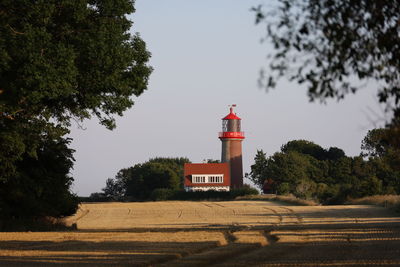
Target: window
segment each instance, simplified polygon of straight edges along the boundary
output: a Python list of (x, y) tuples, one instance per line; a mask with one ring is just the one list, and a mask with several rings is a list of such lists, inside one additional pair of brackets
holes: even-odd
[(215, 174), (207, 175), (203, 174), (199, 175), (197, 174), (193, 174), (192, 177), (192, 183), (223, 183), (223, 174)]

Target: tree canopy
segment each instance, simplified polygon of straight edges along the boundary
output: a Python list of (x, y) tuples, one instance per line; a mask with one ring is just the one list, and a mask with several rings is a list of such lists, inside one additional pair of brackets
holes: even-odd
[(132, 167), (121, 169), (113, 179), (109, 178), (106, 183), (106, 186), (103, 190), (105, 197), (116, 199), (129, 198), (138, 200), (149, 199), (153, 191), (157, 189), (165, 189), (178, 190), (183, 188), (183, 171), (184, 163), (189, 163), (190, 161), (186, 158), (166, 158), (158, 157), (141, 164), (136, 164)]
[[(312, 198), (324, 203), (343, 203), (349, 196), (353, 198), (377, 194), (383, 194), (400, 193), (400, 173), (397, 166), (399, 151), (394, 154), (390, 148), (387, 153), (373, 156), (366, 160), (361, 156), (355, 157), (349, 157), (344, 154), (343, 150), (333, 147), (325, 149), (312, 142), (304, 140), (294, 140), (283, 145), (280, 151), (267, 158), (265, 153), (261, 150), (257, 151), (251, 171), (247, 176), (252, 181), (261, 189), (267, 184), (272, 187), (272, 193), (285, 194), (290, 193), (302, 198)], [(371, 144), (365, 148), (375, 152), (375, 145), (383, 142), (375, 135), (382, 130), (373, 130), (368, 133), (363, 143), (364, 148), (366, 143)]]
[[(135, 11), (133, 0), (58, 0), (40, 1), (18, 0), (5, 0), (0, 3), (0, 166), (0, 187), (15, 185), (17, 192), (21, 186), (26, 186), (24, 194), (33, 193), (35, 184), (33, 175), (26, 175), (24, 185), (17, 182), (24, 170), (25, 162), (35, 162), (40, 160), (40, 152), (49, 149), (61, 155), (54, 155), (54, 160), (69, 168), (60, 170), (62, 175), (67, 175), (73, 164), (64, 164), (62, 159), (67, 148), (53, 150), (51, 142), (62, 143), (67, 146), (69, 142), (64, 136), (68, 133), (71, 121), (81, 122), (94, 116), (109, 129), (115, 128), (114, 115), (120, 115), (134, 104), (134, 97), (140, 96), (147, 88), (148, 79), (152, 69), (148, 64), (150, 56), (145, 44), (138, 34), (130, 34), (133, 23), (127, 16)], [(50, 177), (40, 177), (48, 180), (49, 187), (57, 193), (57, 186), (69, 190), (72, 178), (69, 183), (51, 183)], [(49, 162), (42, 165), (44, 175), (53, 172)], [(4, 202), (7, 197), (3, 193), (0, 197), (0, 202)], [(25, 200), (21, 205), (28, 204)]]
[(378, 1), (366, 0), (348, 0), (344, 1), (326, 0), (278, 0), (278, 6), (271, 9), (261, 6), (253, 8), (256, 14), (256, 23), (266, 23), (266, 39), (272, 42), (275, 51), (269, 55), (271, 59), (267, 76), (264, 71), (260, 78), (260, 83), (268, 88), (275, 87), (277, 79), (285, 75), (292, 81), (306, 84), (308, 88), (308, 95), (311, 100), (333, 98), (341, 99), (363, 87), (365, 81), (374, 80), (379, 84), (378, 97), (379, 101), (388, 105), (389, 110), (394, 111), (397, 118), (400, 105), (400, 2), (387, 0)]
[(133, 36), (129, 33), (132, 23), (125, 15), (135, 12), (132, 0), (104, 0), (96, 1), (80, 0), (44, 1), (6, 0), (1, 3), (0, 24), (1, 29), (0, 52), (2, 60), (0, 65), (1, 97), (0, 107), (2, 121), (8, 119), (16, 120), (38, 118), (46, 120), (50, 118), (60, 123), (68, 124), (71, 118), (82, 119), (96, 115), (107, 128), (114, 128), (113, 114), (119, 115), (133, 104), (132, 95), (139, 96), (147, 87), (147, 83), (151, 68), (146, 65), (150, 55), (138, 34)]

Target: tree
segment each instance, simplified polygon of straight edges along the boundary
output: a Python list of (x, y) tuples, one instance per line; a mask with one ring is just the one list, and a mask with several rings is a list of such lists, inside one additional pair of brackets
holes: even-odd
[(125, 193), (125, 189), (124, 186), (118, 178), (115, 179), (109, 178), (106, 181), (106, 186), (101, 190), (104, 192), (104, 196), (107, 198), (109, 198), (115, 200), (121, 200), (123, 197)]
[(150, 56), (140, 35), (131, 36), (129, 32), (133, 23), (127, 19), (126, 15), (134, 12), (133, 1), (127, 0), (80, 0), (46, 1), (4, 0), (1, 5), (0, 24), (2, 36), (0, 40), (0, 52), (2, 60), (0, 66), (1, 80), (1, 120), (11, 119), (18, 120), (22, 118), (39, 118), (46, 121), (50, 118), (60, 123), (68, 124), (71, 118), (82, 119), (89, 118), (93, 115), (97, 116), (102, 124), (111, 129), (115, 126), (112, 114), (122, 115), (122, 112), (133, 105), (132, 95), (139, 96), (147, 87), (147, 82), (151, 69), (146, 65)]
[[(6, 145), (15, 152), (10, 157), (0, 156), (3, 164), (10, 165), (24, 153), (27, 148), (37, 145), (34, 141), (25, 139), (23, 131), (40, 129), (47, 132), (50, 128), (70, 126), (71, 118), (80, 121), (93, 115), (99, 118), (100, 122), (110, 129), (115, 127), (113, 114), (122, 115), (122, 112), (133, 105), (132, 95), (139, 96), (146, 88), (151, 69), (147, 64), (150, 55), (139, 35), (131, 36), (129, 32), (132, 24), (125, 15), (134, 12), (133, 1), (125, 0), (77, 1), (73, 0), (49, 1), (6, 0), (1, 2), (0, 25), (0, 54), (2, 59), (0, 65), (0, 128)], [(60, 136), (68, 130), (64, 129)]]
[(326, 155), (327, 159), (332, 160), (334, 161), (344, 157), (346, 157), (345, 153), (342, 149), (335, 147), (330, 147), (326, 153)]
[[(166, 157), (157, 157), (149, 160), (149, 162), (156, 163), (160, 163), (167, 166), (175, 172), (179, 177), (183, 177), (184, 175), (184, 164), (186, 163), (190, 163), (189, 159), (185, 157), (178, 157), (174, 158)], [(179, 179), (180, 184), (179, 185), (182, 189), (183, 187), (183, 179)]]
[[(25, 171), (23, 162), (39, 160), (38, 155), (40, 149), (53, 149), (43, 147), (51, 144), (42, 142), (44, 136), (51, 136), (51, 140), (59, 141), (67, 132), (72, 120), (80, 122), (93, 116), (97, 117), (103, 125), (110, 129), (115, 127), (114, 115), (120, 115), (134, 104), (132, 96), (140, 96), (147, 88), (148, 79), (152, 69), (147, 65), (150, 55), (144, 42), (138, 34), (132, 36), (129, 32), (133, 23), (126, 17), (135, 11), (132, 0), (51, 0), (47, 1), (5, 0), (0, 3), (0, 174), (0, 185), (2, 189), (6, 184), (16, 186), (13, 190), (18, 191), (21, 186), (33, 185), (28, 190), (34, 190), (34, 184), (28, 183), (24, 185), (16, 182)], [(61, 191), (69, 188), (69, 184), (58, 184)], [(19, 205), (30, 205), (26, 201)], [(63, 203), (53, 202), (54, 206)], [(2, 192), (7, 195), (11, 190)], [(44, 166), (50, 170), (53, 166)], [(59, 153), (63, 150), (52, 150)]]
[(102, 189), (106, 196), (116, 199), (121, 199), (122, 197), (126, 197), (140, 200), (149, 199), (153, 191), (157, 189), (166, 189), (177, 190), (183, 188), (182, 182), (183, 178), (183, 169), (184, 163), (189, 163), (190, 161), (186, 158), (168, 158), (156, 157), (142, 164), (137, 164), (131, 167), (122, 169), (118, 172), (114, 179), (109, 178), (106, 182), (106, 187)]
[(42, 136), (35, 152), (35, 158), (25, 153), (16, 167), (16, 173), (13, 178), (2, 182), (0, 188), (0, 218), (4, 219), (21, 218), (30, 218), (44, 216), (53, 216), (57, 217), (61, 216), (72, 215), (76, 211), (78, 203), (77, 197), (69, 191), (73, 180), (69, 173), (73, 163), (74, 159), (72, 155), (74, 151), (67, 146), (71, 140), (61, 138), (55, 139), (50, 136)]
[(290, 141), (281, 147), (281, 151), (285, 153), (289, 152), (290, 151), (294, 151), (302, 154), (306, 154), (311, 156), (319, 160), (325, 159), (326, 155), (325, 157), (326, 152), (322, 147), (310, 141), (304, 140), (292, 140), (294, 141)]
[(267, 28), (266, 38), (272, 42), (275, 52), (270, 55), (272, 59), (269, 67), (271, 75), (267, 77), (263, 74), (260, 78), (261, 83), (268, 88), (275, 87), (278, 77), (288, 76), (289, 80), (307, 84), (309, 100), (333, 98), (341, 99), (350, 93), (354, 93), (362, 87), (364, 81), (375, 80), (379, 85), (378, 97), (379, 101), (388, 105), (390, 109), (395, 111), (394, 117), (400, 118), (396, 112), (400, 113), (400, 32), (400, 2), (387, 0), (380, 1), (358, 0), (335, 1), (331, 0), (278, 0), (279, 6), (273, 10), (265, 11), (261, 5), (252, 9), (256, 12), (256, 23), (266, 22)]
[(268, 177), (266, 177), (265, 171), (267, 167), (267, 162), (266, 153), (263, 152), (263, 150), (257, 150), (256, 156), (255, 156), (253, 165), (251, 165), (251, 172), (245, 174), (246, 178), (250, 179), (255, 185), (261, 188)]
[(364, 139), (363, 139), (361, 147), (362, 151), (361, 156), (379, 159), (383, 161), (387, 164), (394, 170), (400, 171), (400, 149), (398, 141), (394, 136), (393, 132), (396, 128), (382, 128), (378, 129), (374, 129), (369, 131)]
[(311, 161), (312, 157), (308, 155), (302, 154), (294, 151), (290, 151), (286, 153), (282, 152), (276, 153), (268, 159), (265, 174), (268, 178), (270, 178), (275, 182), (275, 186), (278, 186), (283, 183), (288, 183), (290, 186), (290, 192), (295, 194), (297, 184), (301, 181), (305, 181), (310, 179), (310, 172), (313, 167)]
[(172, 189), (176, 190), (179, 189), (180, 179), (177, 173), (167, 166), (160, 163), (148, 162), (139, 166), (138, 166), (132, 171), (132, 175), (127, 182), (126, 195), (134, 197), (140, 199), (148, 199), (151, 194), (155, 189), (162, 188)]
[(387, 152), (389, 145), (390, 147), (389, 140), (385, 137), (386, 129), (379, 128), (381, 129), (376, 129), (370, 130), (362, 141), (362, 143), (361, 148), (363, 152), (360, 154), (363, 156), (377, 157), (381, 157), (385, 155)]

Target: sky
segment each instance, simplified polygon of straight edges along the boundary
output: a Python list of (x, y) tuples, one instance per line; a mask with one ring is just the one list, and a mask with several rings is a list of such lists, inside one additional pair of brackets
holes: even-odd
[(249, 172), (257, 150), (261, 149), (270, 156), (277, 152), (283, 144), (296, 139), (303, 139), (315, 142), (325, 148), (335, 146), (343, 149), (348, 156), (359, 156), (361, 142), (368, 130), (375, 127), (374, 121), (382, 111), (376, 100), (374, 85), (369, 84), (355, 95), (350, 95), (343, 101), (330, 100), (325, 104), (308, 102), (306, 87), (282, 79), (275, 89), (267, 92), (257, 84), (260, 68), (267, 66), (266, 55), (272, 51), (270, 44), (260, 42), (265, 32), (265, 27), (254, 23), (255, 17), (250, 8), (259, 4), (263, 0), (167, 0), (136, 0), (136, 13), (129, 16), (133, 21), (132, 34), (139, 32), (152, 56), (149, 64), (154, 68), (147, 91), (135, 99), (135, 105), (121, 117), (117, 117), (117, 128), (111, 131), (100, 125), (97, 119), (83, 121), (83, 129), (74, 124), (71, 130), (72, 148), (76, 150), (74, 156), (76, 161), (72, 173), (74, 180), (73, 191), (83, 197), (102, 190), (107, 178), (113, 178), (120, 169), (129, 167), (156, 157), (187, 157), (193, 162), (201, 162), (205, 159), (221, 159), (221, 143), (217, 136), (222, 127), (221, 119), (229, 113), (228, 104), (238, 104), (235, 110), (242, 119), (242, 129), (247, 137), (243, 142), (243, 172)]

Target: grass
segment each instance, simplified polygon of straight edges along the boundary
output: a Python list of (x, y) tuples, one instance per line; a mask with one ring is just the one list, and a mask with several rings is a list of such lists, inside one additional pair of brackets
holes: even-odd
[(374, 196), (369, 196), (361, 198), (348, 200), (346, 204), (352, 204), (361, 205), (359, 204), (368, 205), (374, 205), (386, 207), (390, 208), (394, 208), (396, 211), (400, 212), (400, 196), (398, 195), (376, 195)]
[(312, 200), (308, 200), (300, 199), (292, 195), (279, 195), (270, 194), (266, 195), (250, 195), (237, 197), (235, 200), (256, 200), (275, 201), (280, 202), (284, 204), (296, 205), (303, 206), (315, 206), (319, 205), (318, 203)]

